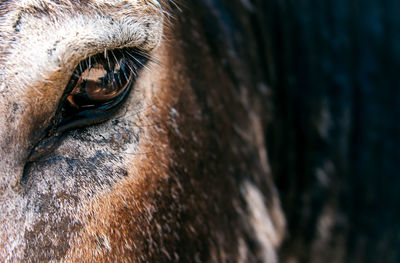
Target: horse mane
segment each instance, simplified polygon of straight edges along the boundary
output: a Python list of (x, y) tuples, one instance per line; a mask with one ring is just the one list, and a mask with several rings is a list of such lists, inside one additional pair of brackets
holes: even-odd
[[(398, 20), (393, 19), (394, 13), (389, 11), (400, 7), (395, 0), (385, 2), (373, 1), (361, 4), (356, 1), (329, 1), (317, 4), (310, 1), (246, 1), (206, 0), (193, 4), (203, 24), (205, 32), (215, 58), (224, 60), (224, 65), (240, 94), (249, 93), (251, 100), (249, 111), (254, 110), (261, 118), (271, 175), (278, 190), (286, 220), (288, 233), (280, 252), (282, 262), (287, 262), (293, 257), (308, 262), (337, 262), (356, 259), (360, 262), (373, 262), (382, 260), (382, 250), (394, 254), (387, 262), (394, 262), (399, 258), (398, 247), (391, 234), (394, 220), (399, 217), (389, 211), (399, 204), (395, 189), (400, 181), (392, 176), (398, 173), (398, 150), (399, 142), (394, 131), (398, 129), (398, 111), (392, 111), (399, 107), (399, 84), (392, 69), (400, 67), (399, 51), (400, 41), (394, 28), (398, 28)], [(382, 145), (391, 144), (390, 150)], [(378, 243), (385, 247), (377, 248)]]

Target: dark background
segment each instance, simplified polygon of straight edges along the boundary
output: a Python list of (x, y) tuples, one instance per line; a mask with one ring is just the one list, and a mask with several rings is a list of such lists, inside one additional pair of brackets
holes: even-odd
[(264, 97), (265, 126), (269, 156), (274, 178), (287, 219), (288, 234), (280, 252), (281, 262), (400, 262), (400, 108), (400, 85), (398, 75), (400, 60), (400, 0), (327, 0), (323, 1), (299, 0), (203, 0), (198, 9), (215, 56), (228, 59), (225, 64), (233, 79), (246, 79), (254, 96)]

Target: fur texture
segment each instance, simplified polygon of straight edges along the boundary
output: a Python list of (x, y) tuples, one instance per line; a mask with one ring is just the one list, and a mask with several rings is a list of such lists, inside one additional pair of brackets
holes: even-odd
[[(156, 1), (123, 1), (91, 0), (69, 1), (34, 0), (14, 1), (0, 1), (0, 172), (0, 261), (11, 262), (25, 261), (108, 262), (164, 262), (171, 261), (194, 262), (277, 262), (276, 251), (284, 234), (284, 221), (277, 195), (271, 181), (259, 113), (251, 109), (248, 96), (243, 92), (239, 97), (233, 90), (233, 81), (218, 61), (214, 60), (199, 22), (186, 11), (167, 13), (167, 3)], [(78, 63), (91, 55), (121, 47), (137, 47), (149, 53), (153, 58), (139, 75), (128, 101), (115, 117), (99, 125), (68, 132), (58, 148), (49, 155), (27, 166), (26, 160), (30, 152), (46, 130), (72, 73)], [(170, 15), (177, 17), (165, 23)], [(23, 174), (27, 182), (20, 183)]]

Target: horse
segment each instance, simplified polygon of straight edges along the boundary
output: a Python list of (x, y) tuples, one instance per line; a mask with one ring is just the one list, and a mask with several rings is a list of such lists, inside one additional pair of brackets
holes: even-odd
[(311, 1), (212, 0), (186, 1), (161, 0), (0, 0), (0, 262), (285, 262), (399, 262), (398, 175), (399, 86), (396, 70), (400, 65), (397, 10), (398, 0), (376, 1), (335, 0), (318, 3)]
[(209, 42), (218, 40), (209, 38), (195, 4), (190, 6), (172, 1), (142, 0), (138, 1), (84, 0), (80, 1), (58, 0), (36, 0), (32, 1), (1, 1), (0, 6), (0, 92), (1, 96), (0, 169), (1, 201), (0, 262), (33, 262), (52, 261), (75, 262), (164, 262), (171, 261), (194, 262), (277, 262), (277, 248), (282, 241), (285, 222), (276, 190), (272, 182), (264, 140), (263, 92), (260, 97), (249, 89), (251, 82), (241, 70), (247, 70), (245, 64), (228, 65)]

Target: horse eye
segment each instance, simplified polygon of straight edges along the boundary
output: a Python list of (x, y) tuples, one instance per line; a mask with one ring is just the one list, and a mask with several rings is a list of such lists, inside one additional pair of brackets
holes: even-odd
[(125, 100), (134, 83), (139, 70), (144, 66), (147, 60), (143, 54), (136, 50), (124, 49), (109, 51), (104, 54), (99, 54), (82, 61), (75, 70), (67, 88), (68, 93), (62, 108), (61, 119), (57, 128), (58, 132), (86, 126), (98, 123), (103, 121), (118, 110)]
[(134, 77), (135, 72), (134, 71), (135, 67), (130, 62), (124, 58), (122, 58), (116, 63), (105, 63), (101, 61), (91, 66), (82, 72), (72, 91), (67, 99), (71, 106), (75, 107), (76, 109), (93, 107), (106, 104), (108, 103), (117, 97), (125, 90), (129, 87)]
[(45, 155), (53, 150), (61, 139), (66, 131), (84, 127), (103, 122), (111, 118), (121, 107), (127, 99), (129, 93), (133, 86), (140, 69), (147, 63), (148, 57), (145, 53), (139, 50), (130, 48), (112, 50), (102, 54), (98, 54), (87, 59), (79, 63), (73, 73), (61, 99), (58, 109), (45, 134), (33, 149), (28, 159), (28, 163), (34, 161)]

